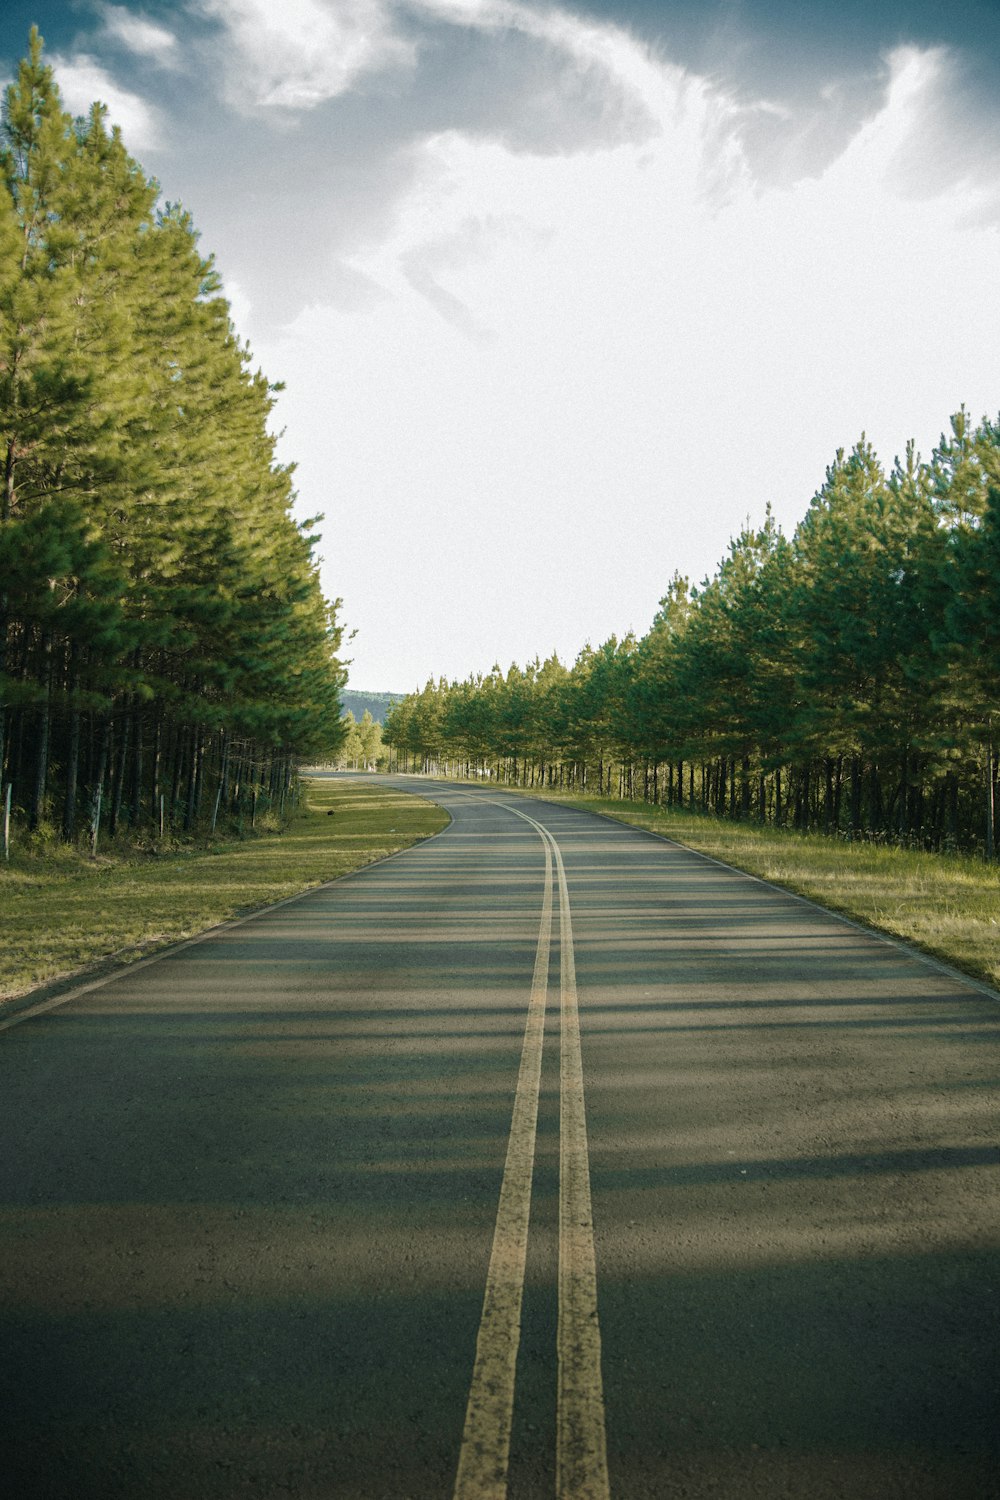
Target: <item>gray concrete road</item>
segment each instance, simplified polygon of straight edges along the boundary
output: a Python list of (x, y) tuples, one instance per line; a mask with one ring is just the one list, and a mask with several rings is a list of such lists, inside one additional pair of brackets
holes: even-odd
[(0, 1408), (4, 1445), (0, 1491), (14, 1498), (359, 1500), (720, 1497), (987, 1497), (1000, 1495), (998, 1000), (892, 945), (687, 851), (588, 814), (482, 788), (420, 786), (452, 812), (452, 827), (428, 843), (42, 1012), (11, 1017), (0, 1032)]

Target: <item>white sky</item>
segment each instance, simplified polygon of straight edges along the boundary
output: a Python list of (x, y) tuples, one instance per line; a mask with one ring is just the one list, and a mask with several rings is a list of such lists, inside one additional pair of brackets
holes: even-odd
[[(953, 140), (955, 61), (947, 50), (903, 46), (865, 61), (880, 90), (822, 170), (751, 160), (749, 125), (781, 119), (782, 106), (762, 98), (756, 111), (614, 27), (495, 0), (410, 0), (407, 11), (449, 19), (446, 36), (484, 38), (505, 58), (510, 112), (499, 97), (490, 123), (445, 100), (435, 125), (397, 133), (347, 193), (324, 175), (323, 141), (335, 153), (329, 109), (356, 99), (380, 118), (434, 56), (426, 39), (402, 26), (389, 0), (294, 0), (278, 39), (265, 0), (201, 0), (196, 8), (221, 41), (223, 105), (288, 159), (289, 188), (316, 199), (296, 232), (302, 258), (253, 228), (268, 199), (251, 200), (237, 166), (193, 160), (163, 86), (158, 91), (83, 48), (58, 54), (59, 76), (76, 109), (100, 92), (122, 119), (128, 142), (172, 197), (188, 201), (229, 285), (237, 322), (269, 377), (287, 382), (279, 407), (283, 458), (296, 460), (302, 514), (325, 511), (323, 583), (353, 630), (351, 687), (400, 690), (556, 650), (569, 661), (586, 641), (647, 628), (675, 567), (696, 581), (712, 571), (746, 517), (759, 521), (767, 501), (790, 532), (837, 450), (867, 433), (888, 465), (912, 435), (926, 454), (963, 400), (977, 418), (1000, 407), (998, 234), (988, 194), (992, 174)], [(137, 12), (103, 6), (104, 34), (168, 78), (181, 66), (172, 32)], [(774, 146), (801, 159), (803, 134), (791, 131)]]

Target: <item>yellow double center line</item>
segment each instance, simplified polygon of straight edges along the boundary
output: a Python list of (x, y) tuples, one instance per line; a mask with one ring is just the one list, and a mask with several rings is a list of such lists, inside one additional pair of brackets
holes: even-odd
[(496, 803), (537, 829), (546, 853), (541, 921), (519, 1074), (455, 1489), (454, 1500), (505, 1500), (528, 1233), (553, 918), (553, 866), (558, 880), (560, 923), (560, 1155), (556, 1494), (559, 1500), (609, 1500), (595, 1261), (577, 990), (569, 893), (561, 851), (548, 829), (507, 803)]

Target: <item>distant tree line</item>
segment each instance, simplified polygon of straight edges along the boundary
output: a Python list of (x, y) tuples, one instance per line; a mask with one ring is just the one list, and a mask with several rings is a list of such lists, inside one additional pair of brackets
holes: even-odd
[(341, 694), (342, 712), (346, 715), (349, 711), (356, 722), (360, 722), (366, 710), (375, 722), (382, 724), (393, 702), (397, 701), (404, 695), (389, 693), (378, 693), (347, 689)]
[(0, 166), (0, 781), (31, 828), (52, 827), (69, 841), (98, 827), (184, 827), (257, 808), (261, 799), (283, 799), (295, 758), (335, 747), (341, 739), (337, 609), (321, 595), (309, 529), (292, 520), (292, 470), (277, 462), (268, 423), (275, 393), (236, 336), (212, 261), (201, 256), (191, 218), (178, 206), (158, 206), (158, 185), (144, 175), (97, 104), (83, 120), (66, 114), (36, 31), (4, 102)]
[(777, 825), (995, 853), (996, 735), (1000, 695), (1000, 421), (971, 424), (963, 408), (927, 463), (918, 460), (912, 444), (887, 474), (864, 438), (847, 457), (841, 449), (791, 539), (782, 534), (769, 512), (761, 526), (743, 528), (713, 576), (695, 588), (675, 573), (648, 634), (586, 647), (569, 669), (555, 657), (453, 683), (433, 680), (393, 708), (384, 733), (401, 766), (489, 776), (507, 784), (571, 787)]
[(386, 753), (383, 743), (383, 727), (366, 706), (360, 720), (356, 720), (353, 712), (349, 708), (344, 715), (342, 723), (345, 734), (342, 742), (329, 759), (337, 769), (371, 771), (386, 768)]

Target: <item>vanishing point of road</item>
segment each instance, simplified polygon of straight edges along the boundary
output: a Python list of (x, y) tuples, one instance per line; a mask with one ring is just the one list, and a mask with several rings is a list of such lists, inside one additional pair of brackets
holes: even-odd
[(992, 992), (791, 896), (663, 840), (574, 809), (483, 787), (419, 784), (454, 820), (441, 835), (375, 866), (0, 1025), (3, 1148), (0, 1154), (0, 1490), (12, 1500), (506, 1500), (624, 1500), (1000, 1496), (1000, 1185), (997, 1116), (1000, 1004)]

